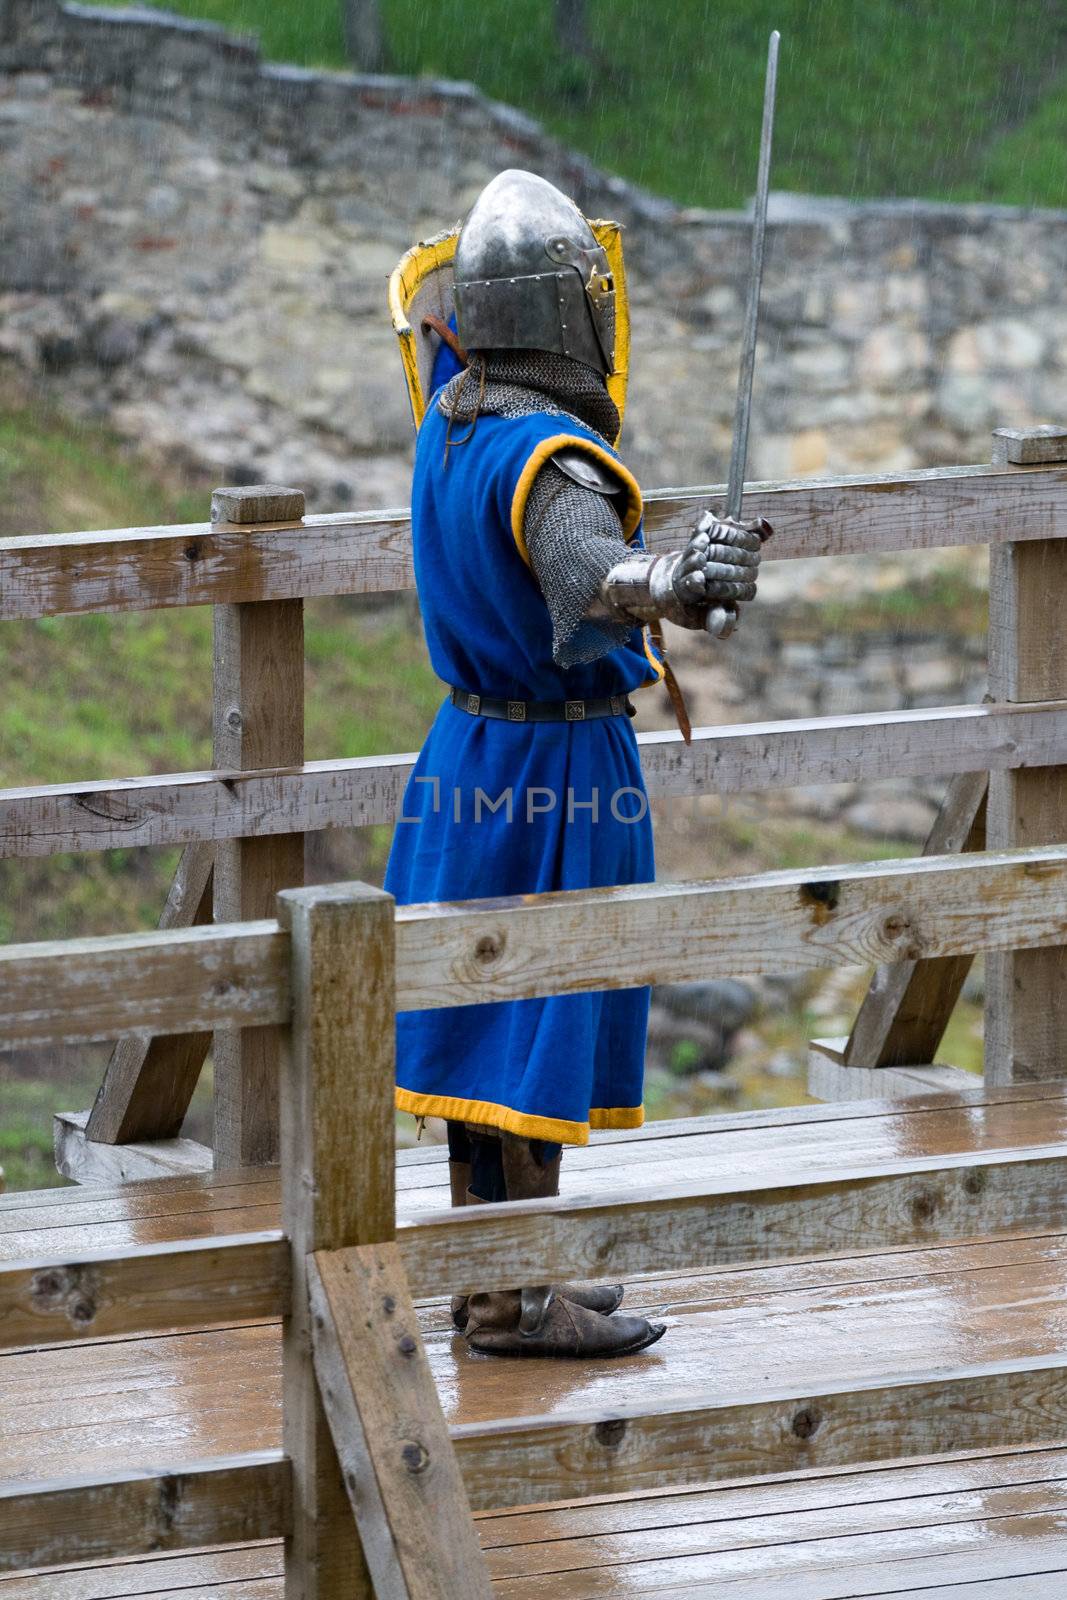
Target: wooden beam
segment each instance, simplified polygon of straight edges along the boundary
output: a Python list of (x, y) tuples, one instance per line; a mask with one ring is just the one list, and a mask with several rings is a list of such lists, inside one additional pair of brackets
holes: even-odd
[[(864, 1069), (932, 1065), (974, 959), (972, 954), (879, 966), (860, 1006), (844, 1051), (844, 1066)], [(985, 847), (986, 771), (960, 775), (950, 786), (923, 850), (924, 856), (977, 851)]]
[[(1067, 691), (1067, 631), (1062, 600), (1067, 590), (1067, 548), (1053, 536), (1034, 542), (1015, 542), (1010, 527), (1005, 533), (1014, 540), (990, 551), (990, 693), (1010, 702), (1030, 702)], [(985, 1071), (991, 1084), (1061, 1077), (1067, 1073), (1067, 944), (1036, 950), (1003, 951), (988, 958), (985, 979)], [(987, 839), (995, 849), (1067, 841), (1067, 763), (1059, 766), (990, 776)], [(1030, 435), (1030, 444), (1041, 454), (1052, 452), (1067, 460), (1067, 434), (1060, 430), (1058, 441), (1045, 428)], [(1016, 455), (1027, 455), (1027, 436), (1018, 430), (993, 441), (997, 447), (1013, 444)]]
[(844, 1065), (844, 1054), (847, 1038), (843, 1036), (838, 1038), (811, 1039), (808, 1046), (807, 1087), (809, 1095), (824, 1103), (911, 1098), (936, 1094), (972, 1094), (977, 1075), (949, 1065), (941, 1064), (870, 1068)]
[(395, 1243), (315, 1254), (309, 1268), (315, 1362), (320, 1388), (376, 1594), (403, 1596), (408, 1600), (492, 1600), (493, 1591), (437, 1391), (419, 1334), (419, 1324)]
[[(1067, 928), (1067, 845), (771, 873), (733, 880), (560, 892), (534, 897), (403, 907), (396, 910), (396, 997), (398, 1009), (434, 1008), (752, 972), (804, 970), (1060, 943)], [(289, 938), (276, 922), (231, 925), (0, 948), (0, 1047), (114, 1037), (121, 1032), (176, 1032), (214, 1024), (263, 1025), (287, 1020), (290, 1014)], [(333, 888), (342, 900), (354, 886)]]
[(278, 897), (279, 917), (291, 936), (293, 1011), (286, 1037), (281, 1080), (282, 1221), (291, 1249), (292, 1297), (283, 1337), (284, 1446), (293, 1466), (294, 1511), (286, 1555), (287, 1590), (305, 1600), (371, 1600), (374, 1593), (314, 1374), (307, 1276), (310, 1253), (390, 1239), (395, 1231), (395, 1048), (393, 899), (381, 891), (358, 884), (288, 891)]
[(763, 1392), (726, 1404), (703, 1405), (691, 1396), (667, 1400), (643, 1412), (641, 1399), (607, 1413), (592, 1406), (533, 1419), (456, 1425), (450, 1430), (471, 1502), (477, 1510), (714, 1483), (730, 1479), (869, 1464), (892, 1459), (1058, 1444), (1067, 1436), (1067, 1358), (1061, 1355), (940, 1371), (926, 1380), (907, 1378), (823, 1388), (817, 1393)]
[(0, 1485), (0, 1571), (11, 1572), (76, 1563), (90, 1565), (111, 1560), (177, 1550), (275, 1538), (284, 1533), (289, 1521), (289, 1466), (278, 1451), (264, 1452), (183, 1465), (175, 1471), (134, 1471), (37, 1483), (9, 1482)]
[[(833, 782), (870, 782), (890, 777), (923, 776), (1067, 764), (1067, 700), (1035, 705), (973, 705), (698, 728), (687, 748), (677, 732), (640, 734), (638, 742), (646, 784), (652, 798), (703, 793), (727, 794)], [(121, 780), (0, 790), (0, 858), (179, 843), (200, 838), (213, 840), (394, 822), (400, 813), (405, 785), (417, 758), (414, 753), (305, 763), (282, 769), (190, 772)]]
[(62, 1042), (75, 1043), (130, 1034), (174, 1033), (212, 1028), (218, 1025), (257, 1026), (286, 1020), (289, 1013), (288, 940), (275, 922), (263, 922), (7, 946), (0, 949), (0, 1048)]
[(214, 1158), (211, 1148), (197, 1141), (182, 1137), (114, 1145), (88, 1140), (86, 1130), (89, 1112), (57, 1112), (53, 1118), (53, 1138), (56, 1167), (60, 1174), (79, 1184), (107, 1185), (186, 1174), (204, 1174), (213, 1170)]
[[(303, 525), (238, 529), (201, 524), (52, 535), (21, 535), (0, 540), (0, 621), (92, 612), (108, 612), (410, 589), (413, 585), (409, 514), (404, 510), (306, 517)], [(746, 507), (771, 521), (777, 532), (765, 555), (770, 560), (988, 543), (1055, 538), (1067, 528), (1067, 472), (1061, 464), (1022, 468), (977, 466), (878, 476), (863, 475), (826, 482), (756, 483), (746, 488)], [(652, 549), (674, 548), (703, 510), (723, 501), (724, 485), (654, 491), (645, 498), (646, 523)]]
[(1055, 846), (1031, 850), (862, 864), (694, 884), (663, 884), (552, 893), (535, 897), (402, 907), (397, 909), (397, 1004), (399, 1010), (443, 1007), (636, 985), (692, 981), (733, 974), (796, 971), (963, 954), (968, 951), (1059, 943), (1067, 926), (1067, 847)]
[[(86, 1139), (112, 1145), (142, 1141), (178, 1139), (212, 1039), (209, 1031), (189, 1034), (158, 1035), (149, 1040), (128, 1036), (117, 1041), (85, 1128)], [(212, 922), (214, 846), (209, 841), (189, 844), (181, 856), (159, 923), (160, 929), (206, 925)]]
[(633, 1185), (614, 1194), (496, 1205), (433, 1214), (400, 1228), (397, 1241), (413, 1297), (476, 1292), (610, 1275), (621, 1280), (662, 1272), (684, 1273), (715, 1265), (740, 1265), (849, 1252), (855, 1254), (1059, 1227), (1067, 1200), (1067, 1147), (901, 1158), (859, 1168), (805, 1174), (801, 1180), (769, 1186), (740, 1177), (634, 1191)]
[[(214, 762), (219, 767), (235, 770), (303, 764), (304, 756), (304, 646), (303, 601), (298, 598), (214, 606)], [(277, 1028), (216, 1030), (214, 1045), (214, 1148), (217, 1166), (269, 1164), (278, 1160), (278, 1081), (282, 1039)], [(220, 924), (274, 915), (276, 893), (304, 882), (304, 837), (297, 832), (221, 840), (215, 845), (214, 918)], [(228, 527), (227, 517), (238, 512), (245, 526), (273, 523), (281, 511), (288, 511), (297, 527), (304, 510), (302, 493), (270, 486), (216, 491), (211, 502), (214, 527)]]
[(208, 1240), (182, 1240), (81, 1254), (68, 1260), (40, 1259), (0, 1263), (0, 1349), (207, 1327), (217, 1323), (281, 1317), (288, 1302), (289, 1250), (280, 1231), (215, 1236)]

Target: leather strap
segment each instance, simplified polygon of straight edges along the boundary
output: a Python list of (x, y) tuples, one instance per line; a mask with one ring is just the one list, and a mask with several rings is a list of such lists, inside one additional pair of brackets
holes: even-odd
[(650, 638), (659, 654), (664, 670), (664, 682), (668, 692), (679, 729), (684, 742), (687, 746), (691, 744), (692, 729), (683, 693), (669, 661), (661, 622), (657, 620), (648, 624)]

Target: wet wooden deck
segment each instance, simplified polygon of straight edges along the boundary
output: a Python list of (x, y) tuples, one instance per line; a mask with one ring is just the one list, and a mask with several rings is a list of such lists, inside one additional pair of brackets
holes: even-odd
[[(599, 1596), (724, 1594), (744, 1600), (853, 1600), (872, 1594), (921, 1595), (927, 1600), (1048, 1600), (1067, 1589), (1067, 1439), (1064, 1448), (856, 1472), (810, 1474), (758, 1483), (480, 1516), (479, 1524), (497, 1592), (508, 1600), (530, 1600), (548, 1590), (563, 1600), (599, 1600)], [(428, 1303), (421, 1312), (431, 1364), (446, 1413), (453, 1424), (625, 1404), (639, 1384), (643, 1401), (698, 1391), (711, 1399), (893, 1378), (933, 1378), (987, 1362), (1047, 1357), (1067, 1352), (1067, 1216), (1063, 1231), (814, 1259), (642, 1280), (632, 1285), (627, 1303), (653, 1310), (670, 1324), (662, 1343), (621, 1364), (505, 1363), (472, 1356), (451, 1332), (443, 1303)], [(0, 1356), (0, 1479), (35, 1480), (168, 1462), (168, 1467), (280, 1446), (280, 1332), (274, 1321), (12, 1351)], [(565, 1187), (570, 1194), (743, 1171), (755, 1183), (826, 1166), (830, 1152), (842, 1164), (910, 1161), (971, 1151), (1022, 1149), (1067, 1142), (1067, 1101), (1062, 1090), (1039, 1086), (1002, 1096), (930, 1097), (917, 1103), (833, 1106), (661, 1125), (644, 1138), (612, 1135), (565, 1161)], [(276, 1180), (237, 1174), (227, 1180), (173, 1179), (105, 1191), (70, 1190), (4, 1197), (0, 1205), (0, 1251), (8, 1259), (278, 1226)], [(226, 1552), (0, 1579), (0, 1600), (106, 1600), (126, 1595), (179, 1596), (186, 1600), (281, 1600), (280, 1549), (269, 1543)], [(400, 1213), (405, 1220), (448, 1203), (442, 1150), (408, 1153), (399, 1166)]]

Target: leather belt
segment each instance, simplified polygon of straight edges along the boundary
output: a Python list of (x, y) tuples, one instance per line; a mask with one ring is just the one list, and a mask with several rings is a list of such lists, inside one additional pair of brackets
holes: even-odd
[(450, 694), (451, 702), (455, 707), (472, 715), (518, 723), (529, 722), (577, 722), (619, 715), (635, 715), (636, 709), (625, 694), (597, 698), (548, 702), (515, 700), (491, 697), (452, 687)]

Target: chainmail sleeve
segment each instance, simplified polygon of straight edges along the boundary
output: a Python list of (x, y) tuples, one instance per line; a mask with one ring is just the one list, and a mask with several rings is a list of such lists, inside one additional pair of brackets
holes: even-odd
[(623, 536), (622, 525), (610, 498), (574, 481), (549, 460), (536, 476), (525, 507), (523, 529), (531, 565), (547, 603), (553, 625), (553, 658), (563, 668), (589, 663), (620, 647), (626, 641), (633, 624), (589, 619), (587, 613), (597, 597), (600, 583), (610, 570), (630, 552)]

